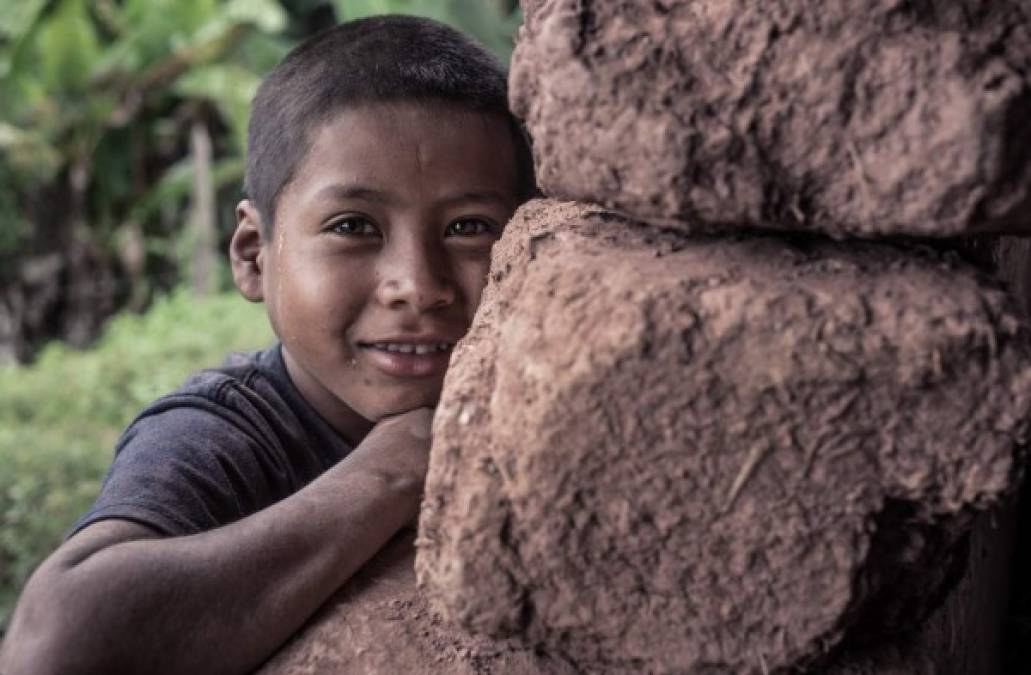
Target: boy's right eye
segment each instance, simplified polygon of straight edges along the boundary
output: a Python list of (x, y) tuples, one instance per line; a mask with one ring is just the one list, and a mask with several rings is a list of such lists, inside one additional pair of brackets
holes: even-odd
[(325, 231), (337, 234), (349, 236), (379, 236), (379, 232), (375, 225), (368, 219), (360, 216), (348, 216), (336, 219), (330, 222), (327, 226)]

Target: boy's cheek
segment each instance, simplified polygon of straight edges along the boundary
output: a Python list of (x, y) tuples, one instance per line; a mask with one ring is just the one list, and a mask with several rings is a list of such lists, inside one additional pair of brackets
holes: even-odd
[(443, 377), (431, 384), (423, 384), (399, 390), (385, 391), (381, 389), (366, 392), (365, 400), (351, 406), (364, 417), (375, 423), (384, 418), (408, 412), (420, 408), (435, 408), (439, 401), (443, 385)]
[(466, 261), (461, 270), (461, 282), (469, 294), (478, 298), (488, 283), (491, 264), (491, 258), (493, 247), (498, 242), (494, 242), (491, 246), (478, 252), (474, 258)]

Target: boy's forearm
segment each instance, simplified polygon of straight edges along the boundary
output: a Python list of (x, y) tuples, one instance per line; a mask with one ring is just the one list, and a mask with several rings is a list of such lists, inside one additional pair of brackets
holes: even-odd
[(296, 631), (318, 606), (417, 513), (420, 485), (382, 471), (358, 451), (300, 492), (253, 516), (216, 530), (188, 537), (137, 540), (114, 544), (90, 554), (70, 548), (48, 560), (28, 585), (8, 637), (3, 675), (46, 672), (42, 661), (57, 656), (53, 668), (61, 672), (236, 673), (253, 669)]

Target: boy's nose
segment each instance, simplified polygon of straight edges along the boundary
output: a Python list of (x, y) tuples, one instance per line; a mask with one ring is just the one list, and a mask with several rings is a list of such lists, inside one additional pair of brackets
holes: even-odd
[(377, 290), (378, 299), (381, 304), (393, 309), (409, 308), (417, 313), (431, 311), (452, 305), (456, 299), (456, 289), (444, 265), (437, 263), (423, 250), (414, 250), (407, 253), (402, 253), (381, 268), (382, 275)]

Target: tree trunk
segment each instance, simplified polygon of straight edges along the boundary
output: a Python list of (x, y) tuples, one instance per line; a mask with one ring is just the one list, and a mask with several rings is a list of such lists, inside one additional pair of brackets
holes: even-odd
[(215, 192), (212, 175), (213, 153), (210, 133), (201, 113), (197, 113), (191, 127), (191, 151), (194, 167), (194, 182), (191, 209), (191, 222), (193, 238), (193, 250), (191, 270), (192, 285), (197, 295), (204, 296), (212, 294), (217, 288), (217, 234)]

